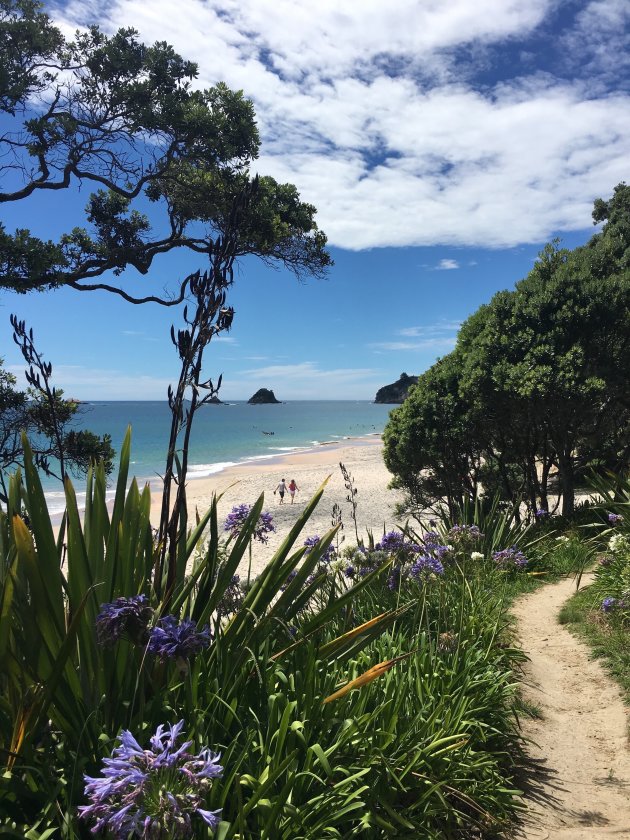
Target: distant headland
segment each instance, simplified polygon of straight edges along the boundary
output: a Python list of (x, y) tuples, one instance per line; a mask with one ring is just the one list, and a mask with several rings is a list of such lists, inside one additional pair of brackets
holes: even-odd
[(391, 384), (384, 386), (377, 391), (374, 402), (385, 404), (399, 404), (403, 402), (407, 396), (409, 388), (418, 382), (418, 376), (410, 376), (403, 372), (398, 380)]

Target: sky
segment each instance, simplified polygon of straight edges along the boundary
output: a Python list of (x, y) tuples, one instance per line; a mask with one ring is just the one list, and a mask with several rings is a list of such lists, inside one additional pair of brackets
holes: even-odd
[[(199, 65), (199, 88), (223, 81), (253, 99), (263, 144), (253, 170), (297, 185), (303, 200), (315, 205), (335, 263), (325, 279), (301, 281), (249, 258), (240, 265), (229, 301), (237, 313), (230, 334), (213, 342), (206, 352), (205, 376), (223, 375), (222, 399), (247, 399), (260, 387), (272, 388), (279, 399), (373, 399), (377, 389), (402, 373), (419, 374), (453, 348), (459, 324), (500, 289), (510, 288), (528, 273), (544, 243), (557, 236), (572, 249), (593, 235), (592, 203), (630, 175), (630, 3), (622, 0), (321, 0), (316, 4), (292, 0), (85, 0), (46, 6), (65, 33), (95, 22), (107, 33), (132, 25), (146, 43), (165, 40)], [(12, 311), (32, 325), (39, 348), (54, 367), (54, 382), (77, 399), (162, 399), (177, 374), (177, 360), (169, 336), (171, 322), (180, 327), (180, 313), (150, 305), (136, 307), (105, 294), (61, 290), (24, 296), (0, 292), (0, 353), (9, 369), (20, 375), (21, 357), (11, 341), (9, 315)], [(80, 224), (90, 187), (86, 184), (2, 207), (6, 228), (25, 227), (50, 239)], [(128, 287), (143, 293), (174, 286), (191, 271), (204, 267), (198, 256), (177, 252), (156, 260), (147, 278), (125, 274)]]

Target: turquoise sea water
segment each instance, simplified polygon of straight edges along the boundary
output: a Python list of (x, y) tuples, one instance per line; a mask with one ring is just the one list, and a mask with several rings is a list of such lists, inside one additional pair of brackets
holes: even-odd
[[(349, 437), (360, 437), (382, 432), (392, 406), (380, 405), (365, 401), (295, 401), (272, 405), (250, 405), (245, 402), (205, 406), (197, 411), (193, 428), (189, 458), (189, 479), (205, 477), (236, 463), (272, 457)], [(83, 404), (77, 428), (85, 428), (99, 434), (109, 433), (118, 454), (128, 424), (132, 427), (131, 473), (141, 481), (155, 479), (163, 472), (170, 417), (167, 402), (96, 402)], [(60, 483), (51, 478), (43, 478), (51, 514), (63, 510), (63, 494)], [(82, 491), (81, 479), (73, 481), (77, 490)], [(78, 492), (79, 502), (84, 495)]]

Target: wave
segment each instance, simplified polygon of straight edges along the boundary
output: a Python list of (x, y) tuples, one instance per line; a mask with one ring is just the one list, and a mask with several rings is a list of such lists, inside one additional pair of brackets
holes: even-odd
[(208, 464), (189, 464), (187, 477), (190, 479), (204, 478), (222, 471), (232, 466), (235, 466), (237, 462), (231, 461), (224, 462), (219, 462)]

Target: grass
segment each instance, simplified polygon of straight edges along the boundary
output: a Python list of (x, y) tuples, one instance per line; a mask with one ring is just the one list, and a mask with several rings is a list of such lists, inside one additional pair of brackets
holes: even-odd
[(595, 597), (591, 586), (575, 594), (563, 607), (559, 616), (560, 623), (565, 625), (591, 647), (594, 657), (602, 660), (602, 664), (622, 689), (625, 702), (630, 704), (630, 628), (618, 622), (611, 621), (604, 618), (599, 607), (599, 599)]

